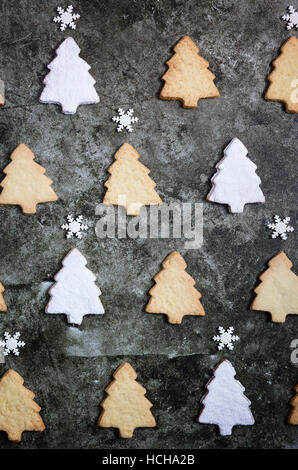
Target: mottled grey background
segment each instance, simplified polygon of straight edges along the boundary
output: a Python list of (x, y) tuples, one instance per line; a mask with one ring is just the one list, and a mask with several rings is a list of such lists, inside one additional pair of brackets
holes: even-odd
[[(24, 377), (26, 386), (34, 391), (47, 429), (42, 433), (24, 433), (22, 444), (9, 443), (5, 433), (0, 433), (0, 448), (237, 448), (241, 447), (298, 448), (298, 427), (286, 424), (294, 385), (298, 382), (298, 366), (290, 363), (290, 342), (297, 337), (298, 316), (289, 316), (285, 324), (272, 324), (267, 313), (248, 311), (258, 275), (277, 251), (284, 248), (298, 274), (295, 232), (286, 241), (272, 240), (265, 224), (274, 215), (291, 216), (297, 232), (297, 116), (286, 113), (282, 104), (264, 101), (266, 78), (282, 44), (291, 34), (280, 19), (289, 1), (205, 0), (174, 1), (90, 0), (73, 2), (74, 10), (81, 14), (76, 31), (61, 32), (52, 21), (59, 0), (2, 0), (0, 8), (0, 75), (6, 84), (6, 106), (0, 110), (0, 169), (8, 165), (10, 154), (19, 143), (25, 142), (36, 155), (36, 161), (45, 167), (59, 198), (58, 202), (40, 205), (36, 215), (24, 217), (18, 207), (0, 207), (0, 279), (6, 287), (7, 314), (1, 314), (0, 331), (19, 331), (27, 344), (18, 358), (8, 356), (0, 372), (13, 368)], [(116, 150), (126, 140), (141, 153), (141, 160), (149, 169), (164, 202), (202, 202), (210, 188), (209, 181), (227, 143), (236, 135), (247, 146), (250, 158), (256, 163), (266, 199), (266, 205), (247, 205), (243, 214), (230, 215), (226, 206), (204, 202), (204, 243), (201, 249), (185, 251), (184, 240), (98, 240), (94, 231), (96, 222), (95, 207), (103, 198), (107, 171)], [(88, 265), (97, 276), (106, 313), (103, 317), (86, 316), (80, 328), (68, 326), (63, 315), (44, 315), (48, 286), (71, 247), (78, 247), (88, 259)], [(81, 48), (81, 56), (89, 63), (101, 101), (99, 105), (81, 106), (74, 116), (62, 115), (59, 105), (41, 105), (38, 100), (48, 63), (54, 58), (56, 48), (67, 35), (73, 36)], [(152, 410), (158, 424), (156, 429), (138, 429), (131, 440), (119, 440), (117, 430), (96, 428), (100, 402), (114, 370), (124, 359), (134, 366), (153, 406)], [(215, 75), (221, 98), (201, 101), (197, 109), (184, 110), (178, 102), (166, 102), (158, 99), (165, 62), (172, 55), (171, 48), (186, 33), (195, 40)], [(196, 280), (207, 315), (203, 318), (185, 317), (181, 326), (170, 326), (163, 317), (143, 313), (153, 276), (160, 270), (162, 260), (174, 249), (181, 251), (188, 264), (188, 271)], [(256, 423), (253, 427), (235, 427), (232, 437), (220, 437), (215, 426), (195, 423), (200, 401), (213, 367), (224, 357), (231, 360), (250, 400)], [(84, 216), (92, 228), (81, 240), (68, 240), (60, 227), (68, 213)], [(111, 119), (119, 106), (126, 108), (133, 107), (140, 120), (132, 134), (117, 133)], [(233, 326), (241, 339), (233, 352), (219, 351), (211, 339), (219, 326)]]

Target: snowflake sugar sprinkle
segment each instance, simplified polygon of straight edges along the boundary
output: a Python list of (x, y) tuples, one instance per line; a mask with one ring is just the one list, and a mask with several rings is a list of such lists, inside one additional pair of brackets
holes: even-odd
[(69, 238), (73, 238), (71, 237), (75, 236), (79, 239), (81, 239), (82, 235), (81, 231), (88, 230), (89, 227), (85, 224), (82, 224), (83, 218), (81, 215), (74, 219), (71, 215), (67, 216), (68, 223), (61, 226), (62, 229), (67, 231), (66, 237)]
[(233, 342), (238, 341), (239, 341), (239, 337), (237, 335), (233, 335), (234, 329), (233, 327), (229, 327), (226, 331), (223, 327), (219, 326), (218, 330), (220, 334), (219, 335), (212, 337), (213, 341), (219, 342), (218, 346), (218, 350), (222, 350), (226, 346), (229, 350), (233, 350), (234, 349)]
[(72, 29), (76, 29), (76, 24), (73, 22), (81, 17), (80, 16), (79, 14), (74, 14), (73, 11), (73, 6), (69, 5), (65, 11), (61, 6), (57, 7), (57, 12), (58, 10), (59, 15), (52, 19), (56, 23), (60, 23), (60, 30), (63, 31), (68, 27)]
[(287, 21), (287, 27), (286, 25), (287, 30), (295, 29), (295, 27), (298, 31), (298, 9), (296, 9), (292, 6), (289, 6), (288, 9), (288, 14), (283, 15), (282, 18), (285, 21)]
[(6, 356), (12, 353), (16, 356), (19, 356), (20, 352), (19, 353), (19, 348), (25, 346), (25, 342), (21, 341), (19, 341), (20, 336), (20, 332), (16, 332), (12, 337), (8, 332), (5, 332), (4, 335), (5, 340), (4, 341), (0, 341), (0, 347), (1, 345), (4, 349), (4, 355)]
[(276, 223), (267, 223), (267, 227), (274, 231), (272, 232), (271, 237), (272, 238), (278, 238), (279, 236), (284, 240), (288, 239), (287, 234), (289, 232), (293, 232), (294, 228), (293, 227), (289, 225), (290, 217), (287, 217), (282, 220), (281, 219), (278, 215), (274, 215), (274, 222)]
[(117, 111), (119, 115), (120, 116), (115, 116), (112, 118), (113, 122), (114, 122), (118, 123), (117, 130), (120, 133), (123, 129), (127, 129), (128, 132), (132, 132), (133, 130), (131, 123), (132, 124), (139, 121), (138, 117), (133, 117), (134, 110), (130, 109), (125, 113), (123, 109), (120, 107)]

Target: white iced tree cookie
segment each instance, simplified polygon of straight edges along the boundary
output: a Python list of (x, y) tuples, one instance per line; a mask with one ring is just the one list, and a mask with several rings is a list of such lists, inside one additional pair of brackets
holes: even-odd
[(45, 86), (40, 97), (40, 102), (44, 103), (61, 104), (63, 114), (75, 114), (78, 106), (82, 104), (94, 104), (99, 103), (100, 99), (94, 87), (96, 82), (89, 72), (90, 66), (86, 61), (79, 57), (80, 49), (73, 38), (67, 37), (58, 48), (56, 52), (57, 56), (48, 66), (50, 71), (43, 81)]
[(224, 151), (224, 156), (216, 166), (217, 171), (211, 180), (212, 187), (206, 199), (210, 201), (223, 204), (227, 204), (231, 213), (242, 213), (246, 203), (265, 203), (265, 198), (260, 187), (261, 180), (256, 173), (257, 166), (246, 156), (248, 151), (241, 141), (237, 138), (233, 138)]
[(85, 258), (77, 248), (71, 250), (62, 262), (63, 267), (55, 276), (55, 284), (50, 288), (49, 293), (51, 297), (46, 309), (46, 313), (51, 314), (66, 314), (68, 323), (80, 325), (84, 315), (91, 314), (104, 314), (104, 309), (99, 297), (102, 293), (95, 283), (96, 277), (86, 266), (87, 262)]
[(228, 360), (224, 360), (218, 364), (214, 370), (212, 379), (208, 382), (206, 387), (208, 391), (203, 397), (201, 401), (204, 406), (198, 418), (199, 423), (213, 424), (218, 425), (221, 436), (232, 435), (232, 428), (236, 425), (253, 425), (255, 421), (250, 408), (251, 403), (244, 394), (245, 389), (239, 381), (234, 378), (236, 374), (235, 370), (232, 365)]

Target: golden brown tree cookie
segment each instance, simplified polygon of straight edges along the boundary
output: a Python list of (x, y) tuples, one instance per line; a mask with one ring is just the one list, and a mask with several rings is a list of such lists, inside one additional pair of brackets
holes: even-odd
[(0, 281), (0, 312), (5, 312), (7, 311), (7, 307), (3, 296), (3, 291), (4, 293), (5, 289), (2, 283)]
[(188, 36), (184, 36), (174, 47), (175, 54), (166, 63), (169, 69), (162, 77), (165, 83), (160, 94), (160, 98), (164, 100), (180, 100), (184, 108), (197, 108), (198, 102), (201, 98), (215, 98), (220, 96), (220, 95), (214, 83), (215, 75), (208, 69), (209, 63), (198, 54), (199, 50), (195, 43)]
[(4, 83), (0, 78), (0, 106), (3, 106), (5, 103), (5, 87)]
[(137, 374), (129, 363), (123, 362), (113, 374), (114, 379), (105, 390), (108, 396), (101, 403), (103, 410), (99, 418), (98, 423), (98, 427), (114, 428), (118, 428), (120, 433), (120, 437), (125, 438), (132, 438), (135, 428), (142, 427), (156, 427), (156, 422), (150, 410), (153, 405), (144, 395), (146, 394), (146, 389), (136, 382)]
[(289, 424), (298, 425), (298, 383), (295, 387), (296, 394), (289, 403), (292, 405), (293, 409), (292, 409), (288, 418), (288, 422)]
[(167, 315), (169, 324), (181, 324), (182, 320), (185, 315), (204, 316), (205, 312), (200, 300), (201, 296), (200, 292), (194, 287), (195, 283), (194, 279), (185, 271), (187, 264), (181, 255), (177, 252), (172, 252), (162, 263), (163, 268), (159, 273), (154, 276), (155, 284), (149, 291), (151, 297), (145, 308), (145, 312), (156, 314), (163, 314)]
[(0, 380), (0, 430), (6, 432), (9, 440), (17, 442), (21, 441), (23, 431), (44, 431), (45, 426), (39, 413), (41, 409), (34, 401), (35, 394), (23, 386), (24, 380), (18, 373), (10, 369), (4, 374)]
[(36, 214), (36, 206), (38, 203), (55, 201), (59, 199), (51, 187), (52, 180), (44, 175), (46, 170), (41, 166), (33, 161), (35, 157), (29, 148), (24, 144), (20, 144), (11, 155), (11, 163), (4, 169), (4, 173), (7, 175), (0, 185), (3, 189), (0, 196), (0, 205), (20, 205), (24, 214)]
[(291, 314), (298, 314), (298, 277), (291, 271), (292, 263), (282, 250), (269, 261), (269, 268), (259, 276), (261, 283), (253, 290), (257, 294), (251, 305), (250, 310), (258, 310), (272, 313), (271, 314), (272, 322), (282, 323), (285, 322), (286, 315)]
[(109, 167), (108, 171), (111, 175), (104, 186), (108, 189), (104, 197), (103, 203), (107, 205), (119, 205), (125, 207), (127, 215), (139, 215), (141, 206), (150, 205), (158, 205), (162, 204), (162, 200), (155, 190), (156, 184), (149, 176), (150, 170), (138, 161), (140, 156), (136, 150), (128, 143), (124, 143), (115, 154), (115, 162)]
[(270, 84), (265, 96), (265, 100), (284, 102), (287, 113), (298, 113), (298, 38), (292, 36), (285, 42), (281, 48), (281, 53), (273, 63), (274, 69), (268, 77)]

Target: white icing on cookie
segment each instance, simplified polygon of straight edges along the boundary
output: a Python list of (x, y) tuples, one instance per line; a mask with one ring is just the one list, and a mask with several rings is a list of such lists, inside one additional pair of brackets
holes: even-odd
[(219, 425), (220, 435), (231, 435), (233, 426), (238, 425), (253, 425), (255, 421), (250, 408), (251, 402), (244, 394), (245, 389), (239, 381), (234, 378), (236, 372), (232, 365), (228, 360), (223, 360), (214, 370), (213, 378), (208, 382), (206, 387), (208, 391), (201, 401), (205, 405), (199, 416), (198, 422)]
[(66, 314), (68, 322), (80, 325), (84, 315), (91, 314), (104, 314), (104, 309), (99, 297), (102, 293), (95, 283), (96, 277), (86, 266), (87, 262), (85, 258), (77, 248), (71, 250), (62, 262), (63, 267), (55, 276), (55, 284), (50, 288), (49, 293), (51, 298), (46, 308), (46, 313), (51, 314)]
[(95, 81), (88, 71), (90, 67), (86, 61), (79, 57), (80, 49), (73, 38), (67, 37), (58, 48), (56, 52), (57, 56), (48, 66), (50, 71), (43, 81), (45, 85), (39, 100), (42, 103), (61, 104), (63, 114), (73, 114), (77, 111), (77, 107), (82, 104), (92, 104), (99, 103), (99, 97), (94, 87)]
[(224, 204), (228, 204), (230, 212), (235, 213), (242, 213), (246, 203), (265, 203), (265, 198), (262, 191), (259, 186), (261, 181), (255, 172), (257, 168), (255, 164), (246, 156), (248, 151), (239, 139), (233, 138), (224, 151), (224, 156), (216, 166), (217, 171), (211, 180), (212, 184), (212, 188), (206, 199), (210, 201)]

